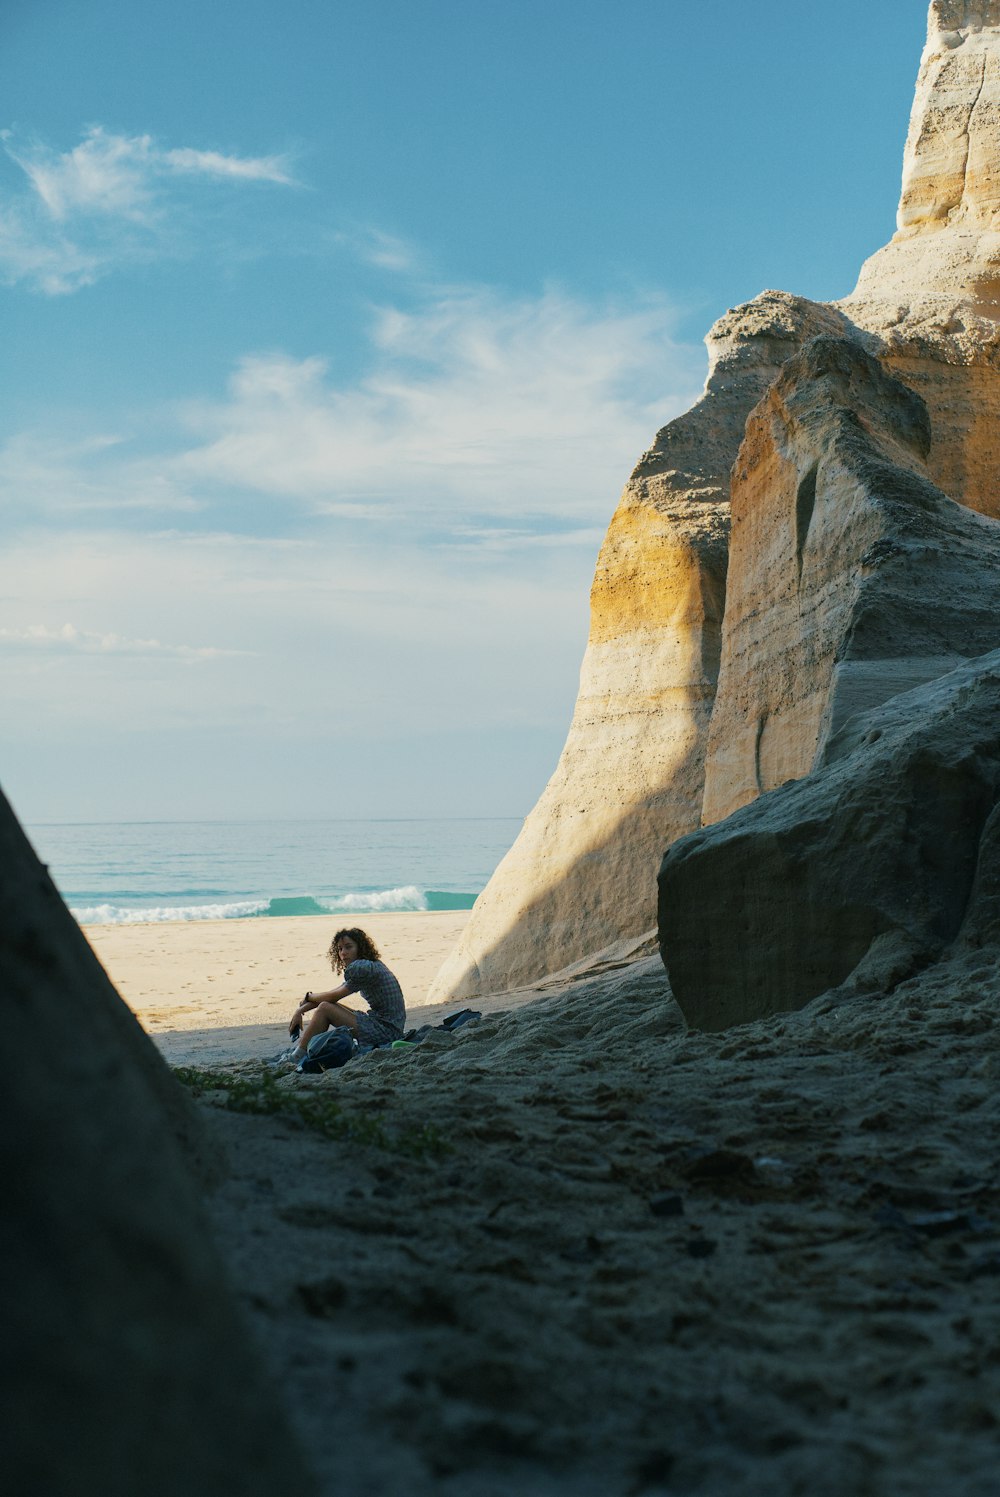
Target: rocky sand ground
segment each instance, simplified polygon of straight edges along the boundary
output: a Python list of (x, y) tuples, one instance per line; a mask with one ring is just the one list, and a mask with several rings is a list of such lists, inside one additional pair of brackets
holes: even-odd
[[(1000, 1024), (1000, 964), (969, 956), (940, 964), (883, 999), (818, 1000), (807, 1009), (712, 1036), (686, 1031), (656, 956), (517, 997), (518, 1006), (410, 1052), (385, 1052), (318, 1079), (280, 1072), (259, 1112), (236, 1112), (225, 1088), (261, 1075), (252, 1065), (220, 1071), (197, 1087), (219, 1165), (210, 1211), (234, 1283), (325, 1492), (494, 1497), (509, 1494), (739, 1493), (741, 1497), (906, 1497), (909, 1493), (993, 1497), (1000, 1467)], [(340, 1110), (320, 1133), (286, 1110), (303, 1096)]]

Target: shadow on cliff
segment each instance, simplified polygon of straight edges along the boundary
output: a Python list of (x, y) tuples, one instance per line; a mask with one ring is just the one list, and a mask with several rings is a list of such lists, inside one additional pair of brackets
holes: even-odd
[[(516, 909), (477, 959), (470, 955), (461, 968), (457, 965), (458, 950), (450, 957), (456, 977), (448, 983), (452, 1003), (506, 992), (539, 983), (569, 967), (583, 971), (589, 959), (606, 953), (609, 947), (638, 940), (655, 928), (657, 920), (657, 876), (666, 847), (701, 824), (699, 815), (692, 817), (687, 795), (681, 797), (677, 787), (703, 780), (704, 746), (695, 741), (669, 768), (643, 801), (625, 808), (613, 828), (563, 867), (550, 886)], [(636, 882), (638, 868), (643, 870), (643, 888), (633, 892), (631, 917), (622, 921), (617, 900), (610, 914), (608, 892), (625, 879)], [(592, 939), (580, 933), (590, 927)]]

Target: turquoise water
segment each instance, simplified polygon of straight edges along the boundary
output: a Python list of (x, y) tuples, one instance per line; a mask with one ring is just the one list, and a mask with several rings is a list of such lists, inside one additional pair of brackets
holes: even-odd
[(518, 818), (455, 820), (345, 820), (286, 822), (154, 822), (29, 825), (28, 835), (77, 919), (85, 923), (118, 923), (296, 915), (309, 916), (469, 908), (521, 828)]

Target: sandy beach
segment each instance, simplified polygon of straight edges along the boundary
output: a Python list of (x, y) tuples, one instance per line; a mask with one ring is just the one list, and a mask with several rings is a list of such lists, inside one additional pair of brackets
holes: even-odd
[(328, 921), (310, 917), (88, 925), (83, 931), (114, 984), (170, 1063), (196, 1065), (259, 1058), (278, 1049), (290, 1014), (304, 991), (333, 987), (333, 976), (326, 952), (336, 927), (362, 923), (401, 982), (410, 1018), (416, 1023), (431, 1021), (438, 1010), (417, 1013), (432, 980), (468, 918), (468, 910), (331, 917)]

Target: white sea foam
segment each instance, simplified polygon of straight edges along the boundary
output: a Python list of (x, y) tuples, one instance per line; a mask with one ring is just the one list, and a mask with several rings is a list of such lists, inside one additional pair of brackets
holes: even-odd
[[(84, 906), (71, 906), (71, 912), (80, 924), (115, 924), (185, 922), (254, 917), (272, 914), (303, 915), (424, 911), (428, 910), (428, 901), (424, 892), (413, 884), (386, 890), (362, 893), (352, 893), (315, 899), (311, 896), (293, 896), (277, 897), (273, 900), (251, 900), (175, 905), (121, 905), (109, 902)], [(296, 905), (313, 907), (295, 909)]]
[(81, 921), (93, 924), (171, 923), (240, 918), (309, 917), (359, 925), (381, 913), (469, 909), (521, 824), (515, 818), (454, 820), (327, 820), (311, 818), (298, 821), (93, 823), (38, 826), (29, 830), (63, 897)]
[(332, 912), (362, 912), (425, 911), (428, 907), (426, 895), (417, 886), (409, 885), (388, 890), (366, 893), (352, 893), (318, 901)]
[(179, 922), (251, 917), (263, 914), (268, 907), (268, 901), (243, 901), (239, 902), (178, 906), (125, 907), (106, 903), (85, 907), (71, 907), (71, 912), (79, 924), (113, 924)]

